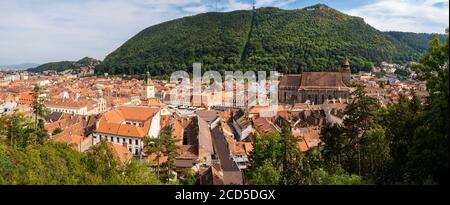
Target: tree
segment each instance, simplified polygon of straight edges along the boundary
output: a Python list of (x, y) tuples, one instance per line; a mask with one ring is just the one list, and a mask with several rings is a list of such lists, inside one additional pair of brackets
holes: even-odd
[(52, 136), (56, 135), (62, 132), (63, 131), (62, 128), (59, 127), (57, 128), (52, 132)]
[(44, 101), (45, 103), (45, 98), (41, 96), (41, 89), (37, 84), (33, 89), (32, 94), (33, 98), (32, 107), (35, 118), (35, 123), (38, 124), (38, 118), (40, 117), (46, 119), (44, 118), (48, 118), (48, 110), (45, 106)]
[(93, 176), (100, 180), (96, 183), (105, 184), (120, 184), (120, 174), (118, 170), (120, 167), (120, 162), (115, 155), (113, 150), (109, 147), (107, 142), (103, 141), (93, 147), (87, 151), (87, 155), (84, 159), (84, 162), (87, 166), (89, 172), (93, 174)]
[(24, 149), (28, 146), (32, 145), (43, 144), (48, 137), (48, 135), (44, 128), (42, 123), (36, 124), (31, 118), (24, 115), (20, 113), (16, 113), (11, 116), (5, 117), (1, 120), (5, 127), (3, 132), (7, 137), (9, 144), (13, 147), (19, 149)]
[(282, 177), (278, 170), (274, 167), (270, 161), (264, 161), (261, 166), (257, 167), (252, 173), (252, 174), (251, 178), (255, 179), (255, 184), (258, 185), (277, 185), (279, 184)]
[(424, 107), (424, 111), (414, 135), (413, 145), (409, 154), (411, 161), (408, 166), (411, 170), (411, 176), (414, 181), (421, 182), (432, 180), (441, 184), (448, 184), (448, 164), (449, 158), (448, 154), (449, 110), (449, 37), (447, 32), (445, 42), (441, 43), (438, 36), (435, 34), (430, 42), (428, 51), (422, 57), (418, 66), (419, 74), (427, 83), (427, 88), (430, 95)]
[[(348, 143), (345, 148), (347, 152), (346, 154), (350, 159), (350, 163), (344, 168), (352, 173), (357, 173), (361, 175), (361, 159), (360, 146), (366, 131), (372, 126), (374, 119), (375, 115), (375, 111), (377, 111), (380, 106), (379, 105), (377, 99), (366, 95), (366, 91), (364, 90), (364, 86), (356, 84), (355, 86), (356, 88), (351, 94), (352, 98), (350, 104), (347, 106), (343, 123), (344, 125), (344, 134)], [(354, 161), (358, 162), (356, 166), (352, 162), (356, 162)], [(357, 172), (355, 170), (357, 167)]]
[(377, 115), (377, 122), (385, 131), (385, 135), (389, 143), (390, 156), (392, 157), (392, 166), (389, 170), (388, 176), (384, 179), (384, 183), (389, 183), (404, 182), (400, 179), (406, 178), (409, 172), (406, 165), (410, 160), (408, 153), (413, 144), (413, 138), (415, 130), (418, 125), (418, 119), (420, 115), (420, 111), (417, 107), (416, 103), (412, 103), (406, 96), (400, 95), (398, 103), (390, 106), (385, 109), (380, 110)]
[(182, 175), (181, 180), (180, 178), (180, 183), (184, 185), (200, 185), (199, 176), (195, 174), (192, 170), (185, 170)]
[(390, 173), (386, 172), (389, 168), (391, 162), (390, 149), (390, 140), (386, 137), (384, 128), (378, 125), (375, 125), (367, 131), (361, 143), (362, 166), (362, 175), (365, 177), (370, 179), (379, 184), (385, 181)]
[[(304, 184), (309, 184), (308, 178), (310, 175), (311, 170), (321, 165), (321, 158), (314, 149), (305, 154), (300, 152), (298, 145), (300, 139), (293, 137), (291, 131), (284, 126), (281, 133), (275, 132), (271, 132), (261, 136), (257, 136), (255, 140), (253, 150), (250, 156), (250, 164), (247, 175), (248, 178), (260, 184), (273, 184), (275, 183), (287, 185)], [(274, 171), (275, 170), (277, 174), (275, 176)], [(276, 177), (271, 180), (270, 177)]]
[(313, 171), (311, 176), (312, 184), (321, 185), (359, 185), (364, 184), (364, 183), (361, 177), (357, 175), (351, 175), (347, 174), (340, 168), (337, 169), (340, 170), (335, 173), (331, 173), (327, 171), (322, 168), (320, 168)]
[(146, 147), (146, 153), (147, 155), (151, 155), (155, 154), (156, 156), (157, 164), (157, 168), (156, 172), (157, 174), (157, 178), (160, 179), (160, 160), (162, 153), (162, 141), (159, 137), (157, 138), (151, 138), (147, 136), (144, 139), (144, 143)]
[(125, 168), (124, 172), (124, 176), (123, 183), (120, 184), (142, 185), (146, 185), (159, 184), (162, 183), (155, 177), (153, 172), (150, 172), (150, 171), (149, 167), (147, 167), (141, 162), (135, 159), (131, 159), (131, 160), (127, 165)]
[(157, 162), (157, 176), (159, 179), (160, 169), (160, 162), (161, 156), (167, 156), (167, 161), (162, 165), (166, 171), (165, 181), (168, 181), (172, 177), (171, 172), (176, 167), (175, 162), (178, 152), (179, 147), (177, 145), (177, 140), (172, 137), (170, 131), (164, 131), (156, 138), (151, 138), (147, 136), (145, 137), (144, 142), (146, 146), (146, 154), (150, 155), (155, 154)]
[(321, 143), (323, 144), (323, 155), (325, 159), (330, 165), (332, 167), (336, 165), (341, 165), (341, 163), (345, 158), (344, 153), (345, 155), (344, 149), (348, 146), (349, 142), (348, 138), (343, 134), (343, 127), (338, 124), (332, 124), (326, 123), (322, 128), (320, 134)]
[(375, 112), (380, 107), (377, 99), (366, 95), (366, 92), (363, 85), (358, 85), (353, 85), (357, 88), (351, 93), (352, 98), (350, 103), (346, 109), (345, 114), (344, 125), (347, 132), (353, 135), (355, 141), (359, 141), (359, 137), (363, 135), (366, 130), (372, 125), (374, 118)]

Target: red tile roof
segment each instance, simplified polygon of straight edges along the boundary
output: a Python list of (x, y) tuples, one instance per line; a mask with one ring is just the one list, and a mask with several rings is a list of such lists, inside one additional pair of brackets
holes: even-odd
[[(114, 110), (104, 113), (100, 119), (97, 127), (96, 132), (116, 135), (132, 137), (137, 138), (142, 138), (146, 136), (149, 131), (151, 123), (151, 120), (154, 116), (159, 110), (158, 108), (140, 107), (119, 107), (118, 109)], [(143, 123), (143, 126), (137, 126), (125, 124), (124, 121), (140, 122)]]

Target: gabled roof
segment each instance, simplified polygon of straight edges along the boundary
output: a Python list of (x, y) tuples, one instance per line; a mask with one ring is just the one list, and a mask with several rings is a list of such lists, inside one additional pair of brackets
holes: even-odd
[(296, 90), (300, 87), (301, 75), (302, 74), (287, 74), (289, 75), (284, 75), (282, 76), (279, 84), (279, 88), (282, 89)]
[(263, 134), (265, 134), (271, 131), (277, 131), (276, 127), (268, 120), (267, 119), (262, 117), (259, 117), (253, 120), (254, 126), (254, 127), (258, 133)]
[(335, 87), (347, 88), (347, 86), (343, 83), (342, 78), (342, 73), (338, 72), (306, 72), (302, 73), (301, 78), (300, 89), (305, 88), (331, 88), (329, 87), (337, 88)]
[(203, 120), (209, 124), (213, 122), (219, 117), (219, 113), (218, 111), (210, 110), (205, 110), (201, 111), (197, 113), (198, 117), (202, 118)]
[[(111, 111), (104, 113), (100, 119), (97, 127), (96, 132), (130, 137), (139, 138), (143, 138), (149, 131), (151, 124), (151, 120), (159, 110), (159, 108), (141, 107), (134, 107), (123, 106)], [(138, 126), (130, 125), (123, 123), (126, 121), (139, 122), (143, 123), (143, 126)]]
[(114, 153), (122, 163), (125, 163), (129, 161), (133, 156), (133, 154), (128, 150), (127, 146), (123, 145), (116, 144), (114, 143), (108, 142), (108, 146), (112, 149)]
[(214, 153), (212, 142), (211, 131), (209, 127), (207, 122), (202, 118), (198, 117), (199, 138), (199, 146), (209, 153), (212, 154)]

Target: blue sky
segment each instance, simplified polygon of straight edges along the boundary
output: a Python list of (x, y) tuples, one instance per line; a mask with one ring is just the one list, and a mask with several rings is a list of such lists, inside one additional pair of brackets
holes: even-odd
[[(131, 37), (146, 27), (176, 18), (212, 11), (228, 11), (242, 9), (251, 9), (253, 0), (0, 0), (0, 65), (26, 63), (24, 62), (42, 63), (65, 60), (76, 60), (86, 56), (102, 59), (108, 54), (118, 47)], [(272, 6), (288, 9), (295, 9), (320, 3), (326, 4), (345, 13), (364, 18), (367, 23), (382, 31), (392, 30), (418, 32), (436, 32), (443, 33), (445, 28), (449, 26), (449, 0), (308, 0), (257, 0), (257, 7)]]

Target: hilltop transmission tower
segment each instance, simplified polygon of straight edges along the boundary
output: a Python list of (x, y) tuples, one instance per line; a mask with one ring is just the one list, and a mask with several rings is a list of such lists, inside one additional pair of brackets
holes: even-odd
[(256, 11), (256, 0), (253, 0), (253, 8), (252, 6), (253, 11)]

